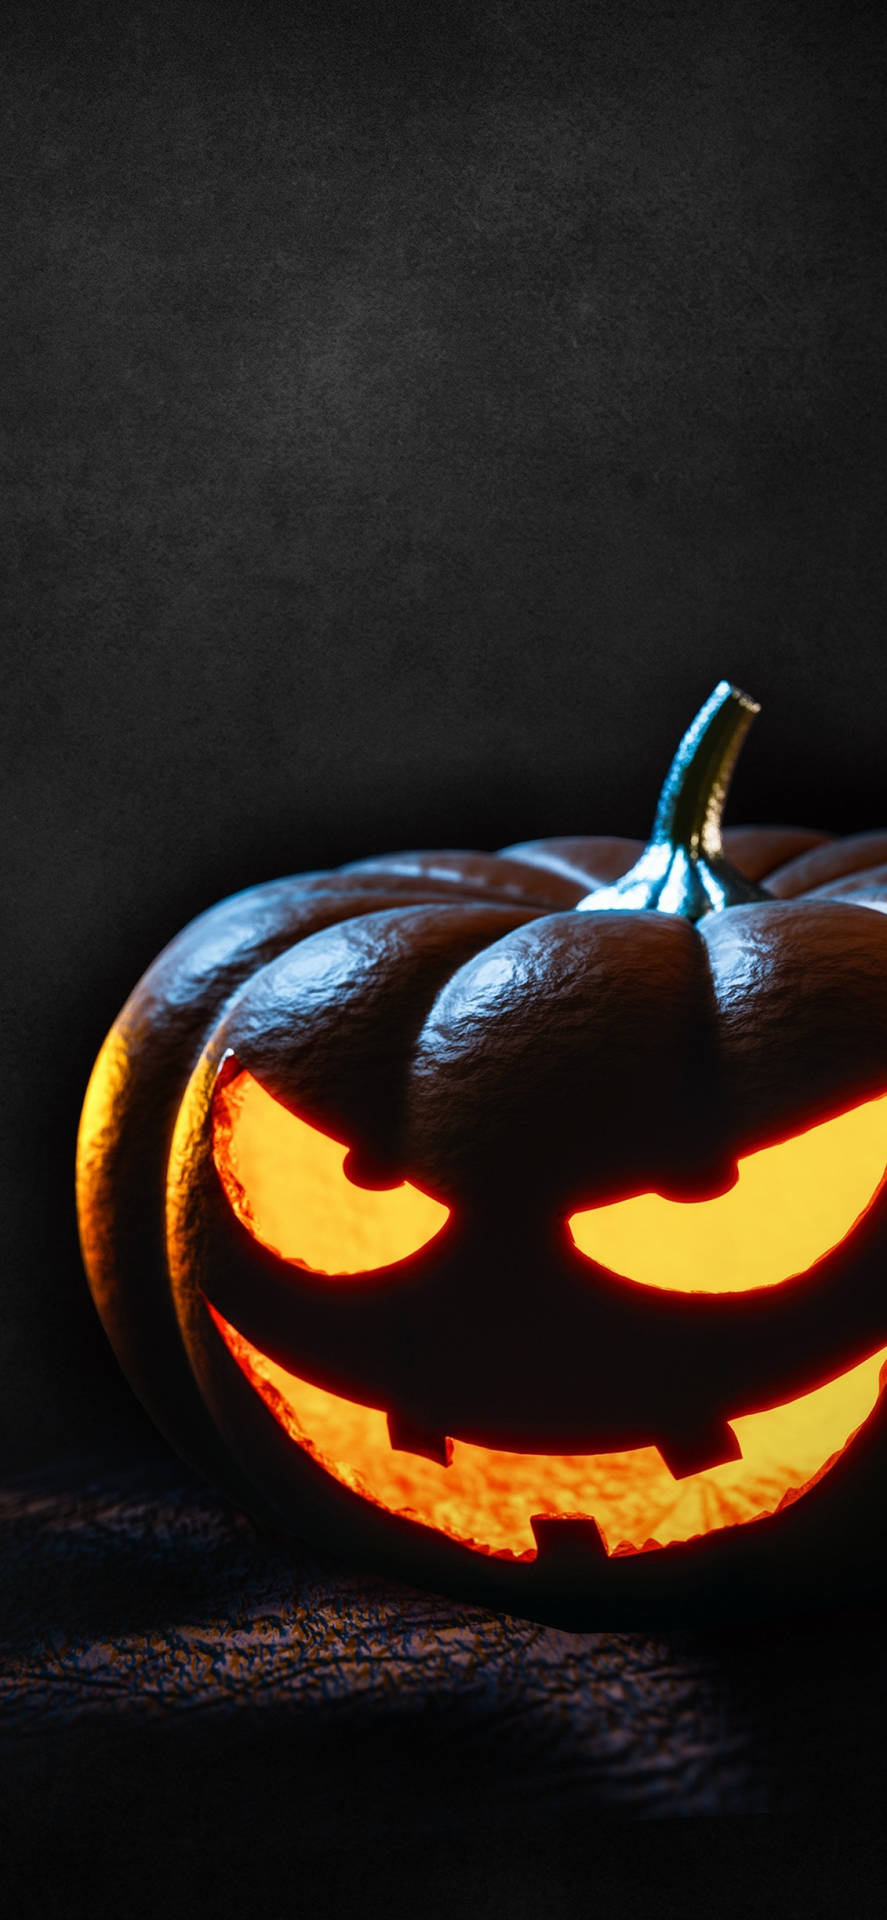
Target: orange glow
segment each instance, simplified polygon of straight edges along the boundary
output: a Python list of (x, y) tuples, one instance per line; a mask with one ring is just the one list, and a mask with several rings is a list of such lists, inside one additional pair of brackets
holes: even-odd
[(381, 1191), (357, 1186), (343, 1170), (347, 1148), (298, 1117), (272, 1098), (250, 1074), (243, 1070), (216, 1091), (213, 1104), (213, 1156), (230, 1205), (254, 1238), (289, 1262), (326, 1275), (350, 1275), (374, 1271), (404, 1260), (431, 1239), (449, 1218), (448, 1209), (408, 1183)]
[(742, 1448), (742, 1458), (675, 1481), (654, 1447), (594, 1456), (527, 1455), (490, 1450), (456, 1440), (450, 1467), (391, 1448), (385, 1412), (354, 1404), (299, 1379), (266, 1358), (210, 1307), (212, 1319), (241, 1369), (285, 1431), (336, 1480), (387, 1511), (408, 1517), (478, 1550), (532, 1560), (536, 1553), (530, 1515), (584, 1514), (595, 1519), (611, 1555), (665, 1545), (771, 1513), (819, 1478), (875, 1406), (887, 1346), (834, 1380), (787, 1405), (736, 1419), (730, 1424)]
[(739, 1159), (739, 1180), (729, 1192), (704, 1202), (673, 1202), (653, 1193), (572, 1214), (568, 1223), (577, 1248), (609, 1270), (644, 1285), (669, 1290), (725, 1294), (773, 1285), (804, 1271), (841, 1242), (878, 1193), (887, 1160), (887, 1096), (879, 1097), (787, 1141)]

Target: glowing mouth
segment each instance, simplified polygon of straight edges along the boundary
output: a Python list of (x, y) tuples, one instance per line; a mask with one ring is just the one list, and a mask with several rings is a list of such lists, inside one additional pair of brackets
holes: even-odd
[(807, 1491), (831, 1466), (877, 1403), (887, 1346), (834, 1380), (784, 1405), (730, 1421), (742, 1457), (674, 1480), (655, 1446), (608, 1454), (566, 1456), (515, 1454), (455, 1440), (449, 1466), (392, 1448), (386, 1412), (355, 1404), (308, 1383), (269, 1360), (208, 1304), (214, 1323), (244, 1375), (288, 1435), (338, 1482), (382, 1509), (427, 1526), (476, 1551), (526, 1561), (535, 1561), (538, 1551), (530, 1516), (593, 1516), (608, 1555), (642, 1552), (772, 1514)]

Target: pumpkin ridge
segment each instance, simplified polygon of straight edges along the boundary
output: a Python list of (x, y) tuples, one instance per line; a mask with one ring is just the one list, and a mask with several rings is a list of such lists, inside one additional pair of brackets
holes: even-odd
[[(373, 1153), (379, 1166), (400, 1164), (406, 1079), (414, 1047), (441, 986), (469, 959), (485, 951), (495, 937), (547, 917), (538, 910), (511, 900), (450, 900), (391, 905), (333, 922), (285, 949), (247, 979), (213, 1027), (274, 1098), (320, 1127), (339, 1128), (359, 1157)], [(291, 1008), (302, 1000), (302, 1021), (293, 1019)]]
[[(816, 892), (825, 885), (883, 863), (887, 858), (887, 831), (874, 830), (842, 837), (830, 837), (776, 869), (768, 878), (768, 887), (780, 899), (797, 899)], [(874, 863), (868, 856), (875, 852)]]
[(801, 897), (739, 907), (699, 922), (699, 930), (708, 949), (718, 1008), (718, 1039), (732, 1152), (745, 1153), (776, 1141), (802, 1126), (812, 1126), (859, 1101), (887, 1091), (887, 918), (865, 906), (823, 897)]
[(887, 903), (887, 861), (874, 866), (853, 870), (799, 896), (803, 900), (827, 900), (879, 910), (881, 901)]
[(496, 857), (519, 856), (530, 865), (558, 874), (575, 883), (581, 889), (580, 898), (592, 887), (606, 884), (620, 878), (635, 862), (643, 850), (644, 841), (616, 836), (573, 836), (519, 843), (501, 849)]
[(766, 886), (768, 893), (772, 892), (771, 881), (775, 874), (793, 867), (795, 863), (820, 847), (832, 843), (836, 837), (829, 832), (786, 824), (782, 825), (761, 824), (757, 825), (733, 825), (725, 827), (723, 834), (724, 845), (731, 861), (747, 878), (758, 881)]
[(407, 851), (380, 859), (350, 864), (340, 870), (345, 878), (391, 874), (399, 878), (434, 884), (440, 888), (473, 889), (484, 899), (495, 893), (518, 903), (536, 904), (549, 911), (571, 906), (579, 895), (580, 882), (548, 869), (549, 892), (540, 893), (540, 874), (547, 872), (536, 863), (512, 859), (506, 852), (498, 853), (462, 849), (458, 850)]

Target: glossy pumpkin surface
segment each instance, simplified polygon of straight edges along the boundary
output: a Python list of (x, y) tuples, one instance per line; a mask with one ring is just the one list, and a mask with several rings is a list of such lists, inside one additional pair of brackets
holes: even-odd
[(110, 1032), (90, 1082), (81, 1129), (77, 1185), (85, 1262), (99, 1311), (128, 1377), (170, 1442), (261, 1517), (420, 1582), (565, 1624), (619, 1624), (811, 1597), (879, 1558), (878, 1492), (887, 1470), (878, 1380), (887, 1355), (887, 1196), (887, 832), (840, 840), (795, 827), (719, 830), (724, 790), (753, 703), (722, 685), (681, 744), (649, 847), (612, 837), (533, 842), (495, 853), (410, 853), (256, 887), (201, 916), (150, 967)]

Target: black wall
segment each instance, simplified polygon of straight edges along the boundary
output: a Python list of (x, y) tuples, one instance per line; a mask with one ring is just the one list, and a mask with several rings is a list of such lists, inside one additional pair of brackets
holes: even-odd
[(3, 671), (6, 981), (0, 1077), (5, 1169), (0, 1449), (14, 1467), (140, 1429), (93, 1317), (76, 1253), (70, 1179), (77, 1111), (94, 1052), (119, 1005), (156, 950), (195, 911), (251, 880), (402, 845), (491, 845), (544, 832), (646, 831), (661, 774), (686, 720), (724, 673), (764, 703), (737, 779), (732, 817), (796, 819), (848, 829), (884, 821), (887, 665), (881, 640), (885, 574), (883, 169), (884, 36), (878, 7), (563, 0), (351, 7), (329, 0), (276, 8), (215, 4), (18, 7), (8, 75), (5, 372), (12, 503), (5, 517), (11, 591)]

